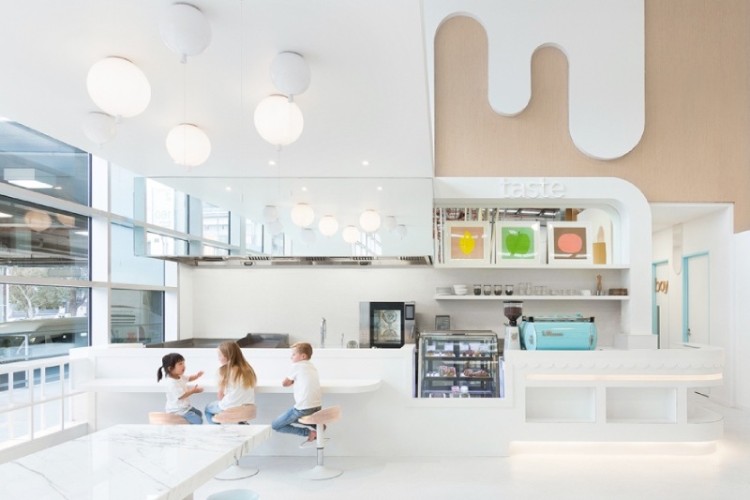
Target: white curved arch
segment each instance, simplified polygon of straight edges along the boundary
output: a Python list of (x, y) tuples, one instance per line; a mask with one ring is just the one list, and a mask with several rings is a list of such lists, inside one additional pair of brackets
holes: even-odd
[(625, 155), (639, 143), (645, 124), (645, 64), (644, 9), (643, 0), (569, 0), (562, 2), (555, 0), (460, 0), (432, 0), (424, 3), (425, 34), (431, 95), (434, 103), (434, 38), (438, 28), (446, 20), (457, 15), (466, 15), (479, 21), (486, 30), (488, 42), (488, 99), (493, 110), (502, 115), (513, 116), (523, 111), (529, 103), (531, 95), (531, 59), (535, 50), (546, 45), (555, 45), (567, 55), (569, 63), (569, 130), (574, 143), (581, 152), (596, 159), (613, 159)]

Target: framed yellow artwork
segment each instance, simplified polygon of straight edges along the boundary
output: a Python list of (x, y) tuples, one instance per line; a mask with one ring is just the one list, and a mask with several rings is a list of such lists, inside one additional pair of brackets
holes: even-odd
[(491, 246), (490, 235), (490, 224), (486, 222), (454, 222), (446, 222), (446, 228), (444, 234), (444, 252), (446, 264), (471, 266), (476, 265), (488, 265), (490, 261)]

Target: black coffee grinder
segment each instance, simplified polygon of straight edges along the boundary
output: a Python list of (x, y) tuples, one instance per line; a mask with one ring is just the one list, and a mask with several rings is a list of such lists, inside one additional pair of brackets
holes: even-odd
[(523, 301), (504, 301), (504, 314), (509, 321), (505, 325), (505, 331), (504, 350), (518, 350), (521, 348), (520, 343), (520, 334), (517, 322), (518, 319), (522, 314)]

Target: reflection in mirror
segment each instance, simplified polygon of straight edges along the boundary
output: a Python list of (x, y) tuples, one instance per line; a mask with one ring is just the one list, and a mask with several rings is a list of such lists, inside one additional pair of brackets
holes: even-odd
[[(150, 179), (134, 183), (143, 196), (135, 196), (148, 206), (148, 213), (175, 213), (175, 201), (182, 192), (187, 196), (190, 230), (186, 233), (149, 226), (147, 233), (189, 241), (187, 257), (243, 256), (370, 257), (432, 256), (433, 250), (431, 226), (433, 192), (431, 178), (353, 178), (341, 179), (319, 178), (182, 178)], [(150, 256), (161, 257), (185, 256), (176, 245), (155, 244), (155, 237), (151, 236), (148, 245), (144, 245)], [(375, 210), (382, 220), (388, 220), (389, 224), (382, 224), (375, 232), (365, 232), (360, 226), (361, 214), (368, 210)], [(313, 213), (312, 221), (297, 219), (303, 226), (293, 223), (292, 210), (297, 204), (305, 204)], [(343, 239), (343, 230), (348, 226), (355, 226), (357, 234), (350, 242)], [(328, 223), (321, 232), (320, 220), (332, 216), (338, 224), (334, 232)], [(146, 188), (154, 185), (167, 186), (175, 195), (165, 197), (161, 191)], [(202, 218), (202, 223), (197, 223), (196, 218)], [(159, 207), (159, 199), (165, 204)]]

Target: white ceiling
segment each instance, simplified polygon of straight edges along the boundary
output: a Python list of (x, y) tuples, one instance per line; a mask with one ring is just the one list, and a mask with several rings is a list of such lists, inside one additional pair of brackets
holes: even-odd
[[(429, 225), (424, 219), (424, 200), (414, 205), (408, 182), (428, 183), (434, 172), (429, 89), (432, 82), (430, 33), (425, 36), (421, 0), (189, 0), (207, 16), (212, 28), (212, 40), (205, 52), (183, 63), (160, 39), (159, 23), (173, 0), (0, 0), (0, 19), (4, 20), (0, 36), (0, 114), (120, 165), (139, 174), (153, 177), (216, 204), (258, 213), (264, 204), (275, 203), (285, 209), (298, 200), (321, 205), (318, 211), (336, 211), (343, 224), (352, 223), (363, 208), (376, 208), (410, 226)], [(87, 140), (80, 127), (87, 113), (98, 110), (86, 93), (86, 77), (89, 67), (103, 57), (115, 55), (128, 58), (144, 71), (152, 86), (152, 102), (142, 115), (122, 121), (115, 139), (99, 147)], [(311, 68), (311, 86), (295, 99), (305, 116), (305, 130), (298, 141), (280, 151), (261, 139), (251, 122), (254, 108), (261, 99), (276, 92), (269, 75), (270, 62), (281, 51), (295, 51), (303, 55)], [(170, 128), (182, 122), (196, 123), (210, 136), (213, 153), (204, 165), (190, 169), (174, 165), (165, 148), (165, 137)], [(709, 206), (654, 208), (654, 230), (695, 218), (713, 210)], [(274, 178), (291, 178), (287, 183), (272, 183)]]
[[(159, 36), (159, 23), (172, 0), (1, 0), (0, 17), (4, 20), (0, 42), (0, 114), (143, 175), (159, 178), (209, 177), (226, 179), (266, 177), (325, 178), (336, 184), (347, 178), (432, 178), (433, 168), (428, 85), (420, 0), (189, 0), (207, 16), (212, 28), (212, 40), (205, 52), (181, 64), (178, 55), (168, 49)], [(151, 103), (143, 114), (121, 121), (116, 138), (99, 148), (86, 139), (80, 126), (87, 113), (98, 110), (85, 91), (89, 67), (101, 58), (115, 55), (129, 59), (144, 71), (152, 87)], [(252, 124), (253, 108), (266, 96), (276, 93), (268, 73), (272, 59), (282, 50), (302, 53), (311, 68), (311, 86), (295, 98), (306, 119), (301, 139), (279, 151), (259, 137)], [(197, 124), (209, 135), (213, 153), (204, 165), (190, 169), (175, 165), (166, 151), (165, 138), (170, 128), (184, 121)], [(199, 181), (192, 185), (199, 192), (211, 184)], [(359, 196), (365, 204), (368, 193)]]

